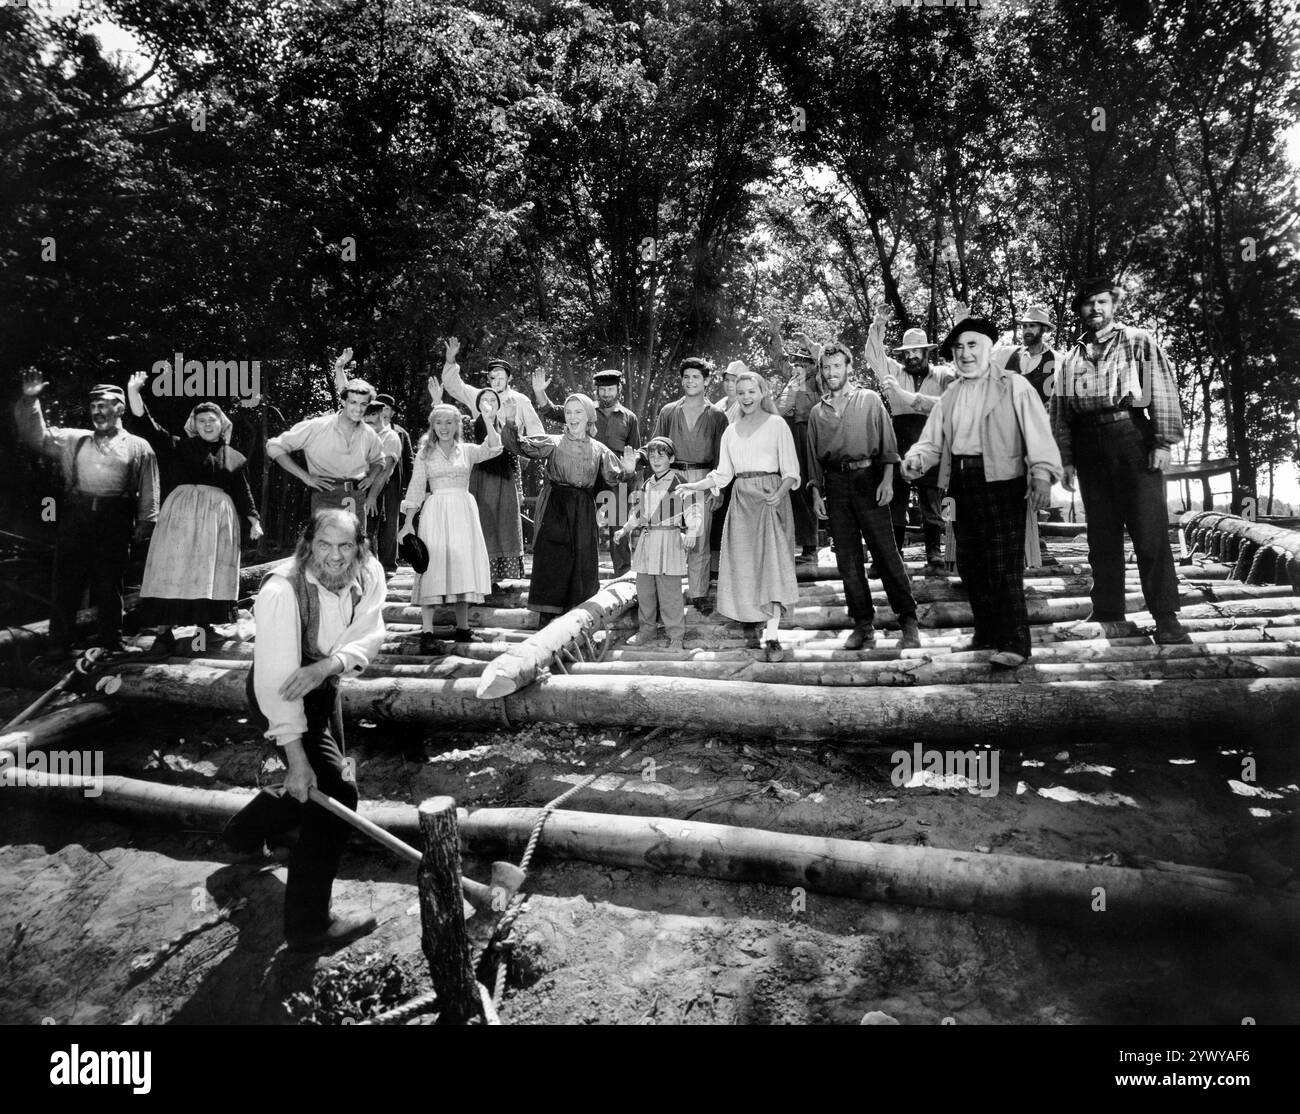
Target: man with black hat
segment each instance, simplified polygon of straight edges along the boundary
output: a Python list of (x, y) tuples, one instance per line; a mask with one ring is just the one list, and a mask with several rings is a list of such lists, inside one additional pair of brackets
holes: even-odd
[(84, 590), (89, 585), (98, 624), (96, 645), (117, 653), (127, 649), (122, 640), (123, 583), (133, 541), (138, 544), (147, 539), (158, 516), (158, 471), (155, 453), (147, 441), (123, 430), (121, 421), (125, 406), (125, 390), (112, 384), (97, 384), (89, 394), (93, 430), (46, 427), (39, 399), (46, 383), (38, 371), (30, 367), (22, 374), (22, 397), (13, 410), (20, 441), (33, 450), (61, 462), (66, 489), (60, 509), (53, 575), (53, 609), (50, 628), (50, 657), (65, 657), (71, 652), (76, 614)]
[(1146, 606), (1156, 621), (1155, 641), (1164, 646), (1192, 641), (1178, 619), (1179, 593), (1169, 536), (1164, 471), (1170, 462), (1171, 447), (1183, 439), (1183, 421), (1175, 376), (1166, 355), (1148, 331), (1116, 323), (1113, 317), (1122, 292), (1114, 278), (1098, 276), (1082, 283), (1071, 304), (1082, 319), (1086, 330), (1066, 353), (1052, 404), (1052, 425), (1065, 467), (1063, 485), (1073, 492), (1076, 471), (1087, 518), (1089, 553), (1093, 576), (1091, 620), (1107, 625), (1125, 620), (1124, 529), (1133, 541)]
[[(884, 330), (890, 317), (884, 308), (876, 314), (869, 331), (866, 346), (866, 359), (882, 386), (883, 397), (890, 410), (899, 453), (905, 455), (918, 438), (938, 400), (956, 379), (950, 366), (930, 364), (930, 353), (936, 346), (929, 341), (923, 328), (906, 329), (901, 344), (893, 350), (901, 361), (885, 356)], [(930, 573), (941, 573), (945, 569), (942, 550), (944, 530), (937, 468), (931, 470), (910, 483), (901, 470), (895, 474), (891, 515), (896, 543), (901, 555), (906, 541), (907, 515), (911, 491), (915, 487), (921, 511), (926, 558)]]
[(381, 508), (382, 519), (377, 553), (386, 572), (391, 573), (396, 570), (397, 550), (397, 537), (399, 526), (401, 498), (411, 475), (414, 458), (413, 446), (408, 432), (394, 421), (395, 403), (393, 396), (380, 393), (375, 400), (382, 407), (378, 429), (382, 439), (388, 430), (398, 438), (399, 452), (397, 464), (389, 476), (382, 493)]
[[(595, 439), (622, 457), (625, 448), (640, 449), (641, 441), (638, 416), (619, 401), (624, 375), (617, 369), (603, 369), (593, 375), (597, 406)], [(631, 569), (631, 544), (625, 534), (615, 541), (613, 535), (624, 523), (609, 523), (611, 559), (615, 576), (622, 576)], [(563, 421), (563, 408), (551, 403), (546, 393), (544, 373), (539, 369), (533, 376), (533, 387), (538, 411), (544, 419)], [(625, 508), (629, 506), (627, 484), (623, 482), (618, 506)]]
[[(718, 465), (721, 438), (728, 426), (727, 416), (705, 398), (706, 385), (714, 367), (703, 357), (687, 357), (680, 365), (681, 397), (664, 405), (657, 418), (653, 436), (669, 438), (677, 451), (672, 466), (685, 483), (700, 480)], [(688, 553), (688, 590), (693, 604), (702, 615), (709, 615), (714, 609), (709, 597), (711, 558), (710, 529), (713, 515), (721, 501), (712, 496), (701, 496), (697, 501), (700, 511), (700, 530)]]
[(958, 380), (936, 403), (918, 440), (905, 456), (902, 469), (913, 480), (938, 463), (939, 481), (956, 503), (957, 564), (969, 594), (974, 620), (974, 640), (969, 649), (992, 649), (992, 666), (1011, 669), (1023, 664), (1031, 654), (1030, 628), (1024, 590), (1026, 502), (1034, 512), (1048, 506), (1052, 484), (1062, 475), (1061, 457), (1052, 438), (1049, 418), (1036, 392), (1024, 377), (1009, 373), (990, 359), (999, 332), (989, 320), (967, 316), (956, 324), (942, 343), (943, 355), (953, 354)]
[[(517, 416), (517, 423), (522, 434), (528, 437), (545, 435), (545, 427), (531, 400), (511, 385), (514, 373), (513, 364), (501, 357), (492, 357), (487, 361), (486, 372), (489, 387), (496, 393), (502, 411), (513, 408)], [(461, 345), (457, 336), (447, 337), (445, 358), (441, 376), (441, 385), (453, 399), (466, 407), (472, 416), (477, 416), (479, 390), (469, 387), (461, 377), (459, 364), (455, 361)]]
[[(817, 359), (805, 333), (795, 333), (792, 347), (786, 348), (776, 323), (770, 324), (774, 348), (790, 364), (791, 376), (776, 401), (777, 411), (786, 421), (794, 438), (801, 468), (806, 476), (809, 470), (808, 451), (809, 414), (821, 396), (817, 367)], [(791, 494), (796, 544), (801, 548), (796, 563), (816, 565), (818, 558), (818, 520), (812, 505), (812, 488), (805, 484)]]

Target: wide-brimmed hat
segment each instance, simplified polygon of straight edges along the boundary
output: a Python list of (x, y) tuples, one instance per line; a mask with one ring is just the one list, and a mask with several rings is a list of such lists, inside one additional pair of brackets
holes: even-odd
[(429, 555), (426, 547), (418, 535), (411, 533), (404, 537), (399, 546), (399, 554), (413, 568), (416, 573), (422, 574), (427, 571), (429, 562)]
[(1030, 307), (1017, 318), (1018, 323), (1038, 323), (1050, 329), (1054, 327), (1050, 314), (1046, 307), (1035, 305)]
[(787, 349), (786, 355), (788, 360), (792, 363), (796, 361), (801, 361), (809, 363), (816, 363), (810, 351), (802, 345), (795, 345)]
[(1071, 301), (1071, 310), (1078, 314), (1084, 301), (1095, 294), (1109, 292), (1116, 301), (1121, 297), (1123, 291), (1116, 278), (1109, 276), (1095, 276), (1086, 279), (1080, 283)]
[(892, 350), (896, 353), (914, 349), (925, 349), (937, 347), (928, 341), (925, 331), (920, 328), (911, 328), (905, 331), (901, 344)]
[(939, 347), (941, 356), (948, 359), (952, 359), (952, 347), (957, 338), (964, 332), (975, 332), (987, 336), (991, 342), (996, 344), (1000, 334), (998, 329), (989, 319), (971, 316), (956, 323), (946, 336)]

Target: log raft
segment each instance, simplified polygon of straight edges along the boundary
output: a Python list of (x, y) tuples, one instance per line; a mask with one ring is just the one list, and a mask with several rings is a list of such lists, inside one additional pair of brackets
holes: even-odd
[[(366, 675), (342, 682), (346, 713), (382, 721), (497, 726), (558, 722), (609, 726), (658, 726), (760, 737), (873, 740), (998, 738), (1015, 735), (1145, 731), (1164, 736), (1226, 731), (1269, 733), (1300, 711), (1300, 588), (1288, 583), (1242, 583), (1226, 580), (1228, 547), (1208, 544), (1211, 528), (1289, 553), (1300, 552), (1300, 534), (1214, 514), (1186, 520), (1194, 558), (1179, 569), (1182, 617), (1194, 644), (1163, 648), (1153, 643), (1154, 619), (1145, 613), (1135, 566), (1126, 568), (1128, 622), (1105, 627), (1088, 621), (1090, 575), (1082, 542), (1052, 546), (1060, 561), (1026, 576), (1034, 655), (1023, 668), (1003, 673), (990, 669), (987, 652), (968, 651), (972, 614), (958, 575), (925, 576), (918, 561), (909, 561), (922, 629), (921, 649), (901, 649), (881, 582), (872, 581), (878, 635), (875, 647), (861, 652), (843, 649), (852, 624), (832, 552), (822, 551), (818, 566), (799, 565), (800, 600), (781, 626), (783, 661), (769, 662), (745, 647), (739, 625), (687, 609), (687, 651), (625, 645), (636, 626), (635, 582), (609, 577), (593, 598), (538, 630), (536, 614), (527, 610), (527, 582), (510, 581), (471, 615), (477, 638), (443, 658), (418, 654), (419, 612), (409, 604), (410, 574), (403, 568), (389, 582), (389, 637)], [(238, 640), (155, 663), (119, 659), (120, 701), (158, 701), (196, 708), (243, 709), (243, 676), (251, 658), (256, 625), (242, 621)], [(9, 684), (49, 685), (57, 674), (31, 665), (28, 650), (39, 631), (23, 634), (23, 666), (8, 670)], [(246, 588), (266, 567), (246, 571)], [(451, 612), (434, 619), (450, 628)]]

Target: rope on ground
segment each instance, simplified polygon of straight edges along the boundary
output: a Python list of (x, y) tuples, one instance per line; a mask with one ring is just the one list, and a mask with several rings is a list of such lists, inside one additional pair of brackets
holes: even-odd
[(396, 1007), (359, 1022), (360, 1025), (396, 1025), (403, 1024), (417, 1016), (431, 1011), (436, 1006), (436, 993), (431, 990)]
[[(494, 928), (491, 936), (474, 961), (473, 968), (478, 973), (492, 953), (499, 953), (494, 979), (492, 1001), (498, 1011), (504, 993), (508, 953), (513, 944), (509, 937), (515, 922), (523, 910), (528, 894), (517, 891)], [(534, 824), (519, 863), (519, 869), (526, 875), (548, 817), (570, 798), (593, 783), (610, 767), (627, 759), (637, 748), (630, 745), (606, 763), (598, 770), (586, 776), (544, 806)], [(642, 739), (642, 744), (663, 728), (657, 728)]]

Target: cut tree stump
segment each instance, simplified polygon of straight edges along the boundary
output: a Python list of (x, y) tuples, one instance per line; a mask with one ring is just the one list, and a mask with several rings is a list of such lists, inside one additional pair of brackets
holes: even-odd
[(437, 997), (440, 1024), (463, 1024), (478, 1011), (479, 996), (471, 964), (469, 942), (462, 910), (460, 836), (454, 798), (440, 795), (423, 802), (418, 809), (423, 855), (417, 877), (422, 925), (422, 948), (429, 965), (433, 989)]

